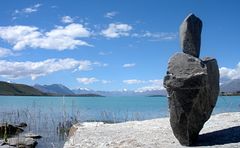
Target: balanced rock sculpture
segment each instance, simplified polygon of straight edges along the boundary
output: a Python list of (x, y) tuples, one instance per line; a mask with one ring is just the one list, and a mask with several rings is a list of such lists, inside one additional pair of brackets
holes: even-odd
[(167, 74), (164, 79), (164, 85), (167, 90), (168, 94), (169, 107), (170, 113), (170, 122), (173, 132), (175, 136), (182, 145), (188, 146), (193, 145), (197, 140), (200, 131), (203, 127), (204, 123), (209, 119), (217, 101), (218, 96), (219, 92), (219, 72), (217, 63), (216, 59), (208, 57), (207, 58), (199, 59), (201, 39), (202, 21), (197, 17), (193, 14), (189, 14), (183, 22), (180, 27), (180, 37), (181, 47), (184, 53), (177, 53), (171, 57), (169, 61), (168, 66)]

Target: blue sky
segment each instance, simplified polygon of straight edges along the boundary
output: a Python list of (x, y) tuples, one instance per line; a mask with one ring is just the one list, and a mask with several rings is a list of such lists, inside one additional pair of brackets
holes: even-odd
[(32, 85), (37, 84), (49, 84), (60, 83), (65, 85), (70, 88), (88, 88), (96, 90), (122, 90), (124, 89), (142, 91), (156, 89), (162, 89), (162, 80), (166, 72), (169, 57), (176, 52), (180, 52), (179, 39), (178, 34), (179, 26), (183, 20), (189, 13), (193, 13), (202, 19), (203, 23), (201, 53), (200, 57), (210, 56), (215, 57), (218, 61), (221, 76), (221, 80), (228, 80), (240, 78), (240, 55), (239, 57), (240, 43), (239, 37), (240, 31), (240, 2), (236, 0), (226, 1), (213, 0), (209, 1), (191, 0), (180, 1), (176, 0), (133, 0), (129, 1), (125, 0), (107, 0), (103, 1), (95, 0), (78, 1), (74, 0), (29, 1), (5, 0), (1, 2), (0, 13), (0, 80)]

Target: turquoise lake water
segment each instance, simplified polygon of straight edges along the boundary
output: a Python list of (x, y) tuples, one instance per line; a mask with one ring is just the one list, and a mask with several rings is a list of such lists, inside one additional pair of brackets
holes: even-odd
[[(169, 116), (167, 97), (49, 97), (15, 96), (0, 96), (0, 122), (16, 123), (23, 122), (27, 122), (28, 126), (26, 130), (41, 134), (44, 137), (39, 141), (38, 148), (49, 147), (62, 147), (65, 139), (67, 135), (61, 135), (58, 133), (58, 129), (61, 124), (70, 121), (82, 122), (83, 121), (104, 121), (119, 122), (131, 120), (141, 120), (150, 119)], [(220, 96), (213, 112), (215, 114), (225, 112), (240, 112), (240, 96)]]
[[(68, 116), (78, 115), (79, 120), (83, 121), (90, 120), (100, 120), (104, 119), (103, 114), (111, 114), (118, 120), (126, 119), (126, 115), (128, 116), (128, 120), (132, 120), (131, 116), (134, 120), (134, 116), (138, 115), (139, 120), (149, 119), (161, 117), (168, 116), (168, 103), (166, 97), (49, 97), (15, 96), (0, 96), (1, 105), (0, 108), (0, 112), (6, 112), (19, 111), (28, 109), (28, 110), (37, 112), (53, 114), (60, 117), (64, 114)], [(219, 96), (218, 101), (213, 113), (227, 112), (231, 112), (240, 111), (240, 96)]]

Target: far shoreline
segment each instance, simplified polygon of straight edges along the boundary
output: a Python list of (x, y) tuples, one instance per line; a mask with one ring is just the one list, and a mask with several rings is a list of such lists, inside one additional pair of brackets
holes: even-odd
[[(68, 95), (59, 95), (61, 94), (57, 95), (4, 95), (0, 94), (0, 98), (2, 96), (25, 96), (40, 97), (157, 97), (155, 98), (162, 97), (166, 97), (167, 99), (167, 96), (163, 95), (156, 95), (144, 96), (146, 95), (142, 96), (106, 96), (95, 94), (84, 94)], [(236, 97), (240, 96), (240, 94), (236, 94), (238, 95), (220, 95), (217, 97), (227, 96), (231, 96)]]

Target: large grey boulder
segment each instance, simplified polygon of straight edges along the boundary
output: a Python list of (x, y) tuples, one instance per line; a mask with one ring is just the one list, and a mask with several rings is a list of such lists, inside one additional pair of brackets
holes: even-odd
[(201, 37), (202, 25), (202, 21), (197, 17), (193, 14), (189, 14), (191, 15), (188, 15), (181, 25), (180, 28), (180, 40), (181, 48), (182, 48), (184, 53), (189, 54), (198, 58), (200, 53)]
[[(194, 29), (199, 30), (199, 25), (194, 25), (191, 27), (184, 28), (179, 32), (185, 32), (184, 40), (183, 40), (181, 40), (184, 49), (183, 50), (184, 53), (177, 53), (171, 57), (169, 61), (168, 66), (167, 74), (164, 79), (164, 85), (168, 92), (170, 116), (170, 122), (173, 132), (175, 136), (179, 141), (183, 145), (193, 145), (197, 141), (198, 135), (200, 131), (203, 127), (205, 122), (210, 118), (211, 114), (216, 103), (219, 91), (219, 72), (217, 62), (215, 59), (207, 57), (202, 60), (198, 58), (198, 49), (200, 52), (200, 44), (198, 48), (199, 38), (201, 37), (192, 37), (193, 34), (199, 31), (194, 31)], [(197, 18), (195, 21), (195, 15), (190, 15), (184, 20), (187, 21), (187, 25), (194, 24), (202, 21)], [(188, 37), (189, 34), (191, 37)], [(186, 39), (191, 39), (189, 40), (185, 40)]]

